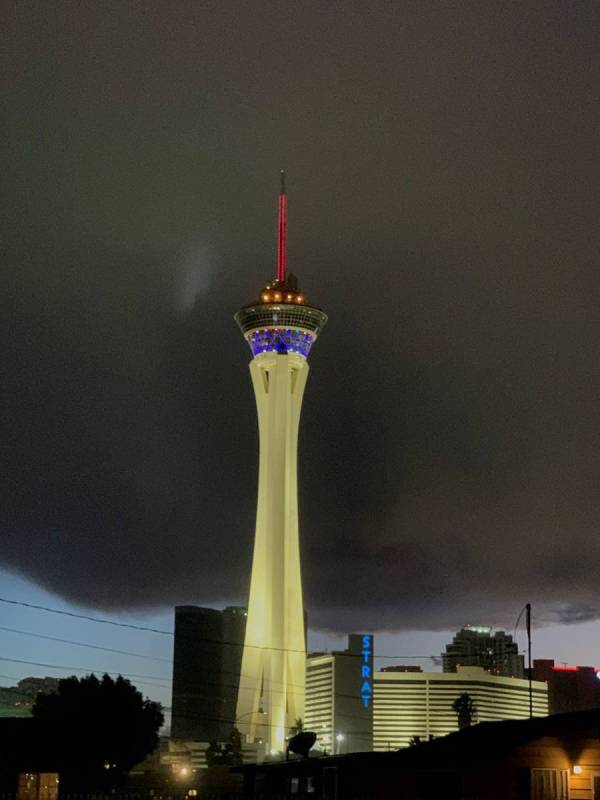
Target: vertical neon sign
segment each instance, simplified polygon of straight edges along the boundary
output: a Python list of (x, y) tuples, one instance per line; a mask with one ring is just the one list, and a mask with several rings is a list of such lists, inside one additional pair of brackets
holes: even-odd
[(373, 635), (363, 635), (361, 642), (361, 659), (360, 663), (361, 677), (361, 682), (360, 695), (364, 708), (368, 709), (372, 701), (373, 693)]

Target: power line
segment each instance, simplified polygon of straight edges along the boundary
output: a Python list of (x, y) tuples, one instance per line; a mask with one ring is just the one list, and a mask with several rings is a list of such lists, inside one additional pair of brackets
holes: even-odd
[(141, 658), (168, 663), (172, 663), (172, 659), (165, 658), (107, 647), (60, 638), (14, 628), (0, 626), (0, 631), (4, 631), (62, 643), (104, 651), (113, 653)]
[(120, 622), (113, 620), (85, 615), (72, 612), (29, 603), (22, 601), (18, 601), (0, 597), (0, 602), (8, 604), (21, 606), (29, 608), (72, 617), (103, 624), (143, 631), (172, 636), (175, 634), (171, 631), (163, 630), (150, 627)]
[[(100, 671), (113, 675), (118, 674), (128, 677), (144, 679), (169, 681), (168, 679), (157, 676), (150, 676), (127, 673), (117, 673), (104, 670), (55, 664), (50, 664), (6, 657), (0, 657), (0, 661), (6, 661), (12, 663), (25, 664), (53, 669), (61, 669), (79, 672), (89, 672)], [(236, 719), (215, 718), (187, 712), (185, 717), (223, 722), (235, 723)], [(239, 689), (239, 684), (203, 681), (197, 684), (206, 687), (213, 685), (222, 688)], [(354, 700), (361, 700), (361, 694), (336, 693), (336, 696)], [(169, 687), (150, 683), (146, 680), (139, 680), (138, 683), (156, 687), (163, 690)], [(199, 699), (212, 700), (215, 695), (195, 695)], [(18, 692), (18, 688), (8, 687), (0, 687), (6, 691)], [(272, 689), (267, 694), (279, 694), (284, 690)], [(12, 680), (19, 680), (14, 676), (0, 676)], [(358, 719), (363, 719), (357, 715), (346, 715)], [(289, 684), (297, 688), (304, 688), (297, 684)], [(231, 674), (237, 674), (232, 671), (226, 671)], [(258, 722), (259, 726), (267, 723)], [(241, 678), (248, 677), (242, 673)]]
[[(0, 657), (0, 661), (8, 661), (12, 663), (21, 663), (48, 668), (62, 669), (87, 672), (88, 668), (80, 668), (64, 665), (53, 665), (4, 657)], [(237, 719), (208, 717), (210, 716), (205, 715), (189, 712), (183, 715), (187, 718), (231, 723), (235, 723)], [(361, 700), (361, 695), (356, 694), (338, 693), (337, 696), (355, 700)], [(1, 690), (7, 691), (20, 694), (26, 694), (16, 687), (0, 687)], [(214, 699), (214, 695), (194, 695), (199, 699), (210, 700)], [(209, 684), (207, 683), (203, 685), (217, 685), (229, 688), (237, 688), (236, 684)], [(6, 679), (20, 680), (14, 676), (0, 676)], [(118, 673), (126, 677), (139, 677), (135, 675), (123, 673)], [(270, 694), (281, 693), (281, 690), (270, 690)], [(363, 719), (357, 715), (346, 715), (359, 719)], [(258, 722), (257, 725), (266, 725), (266, 723)], [(157, 688), (167, 688), (163, 686), (157, 686)], [(278, 727), (273, 724), (268, 727)], [(155, 684), (145, 684), (155, 686)], [(224, 698), (222, 702), (227, 702)], [(152, 676), (143, 676), (146, 677), (154, 677)]]
[[(25, 602), (0, 597), (0, 602), (30, 608), (47, 612), (81, 619), (92, 622), (159, 634), (174, 637), (174, 632), (147, 626), (130, 624), (104, 618), (98, 618)], [(235, 647), (305, 654), (305, 650), (281, 647), (273, 647), (212, 639), (191, 637), (180, 637), (199, 642), (210, 643)], [(440, 656), (428, 655), (373, 654), (375, 658), (398, 659), (420, 659), (435, 660)], [(344, 657), (350, 657), (363, 658), (362, 654), (343, 652)], [(330, 655), (331, 653), (325, 651), (322, 655)]]
[[(120, 672), (106, 669), (102, 667), (78, 667), (70, 665), (58, 664), (51, 664), (7, 657), (0, 657), (0, 661), (6, 661), (12, 663), (24, 664), (41, 667), (49, 669), (66, 670), (91, 673), (100, 672), (112, 675), (121, 675), (125, 677), (138, 679), (141, 684), (145, 679), (163, 681), (171, 685), (171, 679), (167, 677), (148, 675), (140, 675), (132, 673)], [(213, 686), (221, 688), (228, 688), (237, 689), (239, 684), (231, 683), (227, 684), (220, 682), (201, 680), (203, 681), (190, 682), (202, 687)], [(232, 670), (219, 670), (241, 678), (248, 678), (251, 677), (242, 673), (237, 673)], [(156, 688), (167, 689), (169, 685), (146, 684), (156, 686)], [(299, 684), (290, 684), (288, 686), (300, 689), (304, 688)], [(284, 689), (273, 689), (270, 693), (283, 693)], [(18, 680), (21, 680), (12, 676), (5, 676), (5, 677)], [(285, 681), (272, 681), (284, 685)]]
[[(100, 672), (113, 675), (117, 674), (138, 679), (142, 679), (159, 680), (171, 683), (171, 679), (159, 676), (140, 675), (129, 673), (112, 671), (101, 667), (75, 667), (70, 665), (50, 664), (6, 657), (0, 657), (0, 661), (7, 661), (13, 663), (20, 663), (52, 669), (61, 669), (82, 672)], [(232, 670), (219, 670), (220, 672), (235, 676), (241, 679), (236, 683), (224, 683), (220, 681), (189, 681), (185, 683), (204, 687), (215, 686), (224, 689), (234, 689), (239, 690), (242, 679), (252, 679), (252, 676)], [(272, 683), (286, 686), (286, 689), (270, 689), (269, 694), (279, 694), (284, 693), (290, 688), (304, 690), (305, 685), (290, 683), (279, 680), (273, 680)], [(158, 688), (169, 688), (166, 686), (153, 684)], [(42, 637), (46, 639), (55, 637)], [(5, 629), (0, 626), (0, 630)]]
[[(90, 671), (105, 672), (109, 674), (120, 674), (132, 677), (148, 677), (154, 680), (162, 680), (170, 683), (171, 678), (155, 676), (139, 676), (129, 673), (119, 673), (102, 668), (75, 667), (66, 665), (59, 665), (41, 664), (36, 662), (5, 658), (0, 660), (12, 661), (16, 663), (23, 663), (50, 668), (73, 670), (85, 672)], [(110, 648), (106, 648), (85, 643), (81, 643), (12, 628), (0, 626), (0, 630), (23, 634), (59, 642), (108, 651), (119, 654), (134, 655), (144, 658), (153, 658), (153, 657)], [(203, 686), (216, 686), (226, 688), (237, 688), (237, 684), (224, 684), (220, 682), (202, 680), (194, 683)], [(249, 678), (250, 676), (230, 670), (218, 670), (242, 678)], [(157, 660), (172, 663), (170, 659), (164, 659), (156, 657)], [(298, 684), (286, 684), (298, 688), (303, 688)], [(271, 681), (284, 685), (285, 681)], [(21, 680), (12, 676), (4, 676), (12, 679)]]
[[(0, 626), (0, 631), (5, 631), (34, 637), (57, 642), (100, 650), (113, 653), (155, 660), (171, 664), (173, 660), (111, 648), (54, 637), (28, 631), (2, 626)], [(225, 684), (203, 680), (196, 682), (200, 685), (205, 686), (210, 685), (234, 688), (234, 684)], [(231, 670), (221, 669), (220, 672), (229, 674), (243, 678), (250, 678), (251, 676)], [(273, 680), (270, 682), (285, 685), (286, 681)], [(287, 683), (287, 686), (302, 688), (302, 685)], [(198, 639), (194, 638), (194, 641), (213, 641)], [(97, 668), (97, 671), (108, 671), (102, 668)], [(166, 677), (157, 679), (168, 681)], [(420, 658), (418, 655), (412, 658)], [(64, 667), (70, 669), (75, 669), (71, 667)], [(84, 671), (88, 668), (80, 668)], [(342, 654), (345, 655), (356, 655), (354, 654)]]
[[(52, 664), (0, 656), (0, 661), (4, 661), (19, 664), (23, 664), (51, 669), (66, 670), (71, 670), (77, 672), (91, 672), (100, 671), (110, 675), (121, 675), (125, 677), (130, 677), (138, 679), (144, 679), (164, 681), (170, 680), (161, 676), (155, 676), (141, 675), (130, 673), (110, 671), (99, 668), (77, 667), (68, 665)], [(168, 688), (162, 684), (159, 688)]]
[[(92, 673), (99, 672), (111, 675), (120, 675), (141, 680), (137, 681), (143, 683), (145, 679), (165, 681), (168, 685), (147, 684), (156, 686), (156, 688), (167, 689), (172, 680), (166, 677), (141, 675), (111, 670), (101, 667), (77, 667), (69, 665), (57, 664), (49, 664), (7, 657), (0, 657), (0, 661), (5, 661), (42, 667), (50, 669), (67, 670)], [(201, 681), (187, 681), (188, 686), (191, 684), (204, 687), (214, 686), (221, 688), (239, 689), (239, 684), (235, 683), (225, 683), (218, 681), (211, 681), (203, 680)], [(248, 678), (252, 677), (242, 673), (238, 673), (232, 670), (219, 670), (241, 678)], [(284, 689), (271, 689), (270, 693), (276, 694), (285, 693)], [(295, 688), (302, 689), (302, 685), (290, 683), (286, 686)], [(274, 683), (285, 685), (285, 681), (272, 681)], [(21, 680), (12, 676), (4, 676), (12, 679)], [(195, 695), (199, 697), (202, 695)]]
[[(192, 719), (199, 719), (216, 722), (220, 722), (234, 725), (242, 720), (228, 718), (216, 717), (205, 715), (190, 714), (185, 717)], [(269, 723), (258, 721), (255, 727), (261, 727), (278, 728), (282, 726), (274, 723)], [(371, 735), (373, 731), (352, 731), (352, 735)], [(356, 715), (351, 715), (345, 714), (343, 717), (357, 719), (364, 721), (363, 717)], [(360, 697), (356, 695), (356, 699), (360, 699)], [(355, 696), (347, 695), (349, 697), (353, 697)], [(260, 714), (260, 711), (255, 713)]]

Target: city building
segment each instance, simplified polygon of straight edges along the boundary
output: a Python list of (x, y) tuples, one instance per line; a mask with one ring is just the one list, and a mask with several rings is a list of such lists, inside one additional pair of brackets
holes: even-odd
[(260, 447), (256, 524), (246, 632), (236, 716), (238, 727), (249, 743), (262, 739), (271, 752), (284, 752), (286, 737), (304, 713), (306, 658), (305, 631), (300, 565), (297, 490), (297, 441), (302, 399), (308, 373), (308, 354), (328, 318), (322, 311), (306, 302), (295, 277), (286, 271), (287, 199), (282, 177), (279, 212), (277, 275), (275, 280), (265, 285), (256, 301), (240, 310), (234, 317), (252, 352), (250, 370), (257, 406)]
[(306, 691), (304, 729), (317, 733), (317, 748), (323, 752), (332, 753), (367, 751), (372, 749), (373, 704), (372, 699), (373, 654), (374, 642), (373, 636), (364, 634), (353, 634), (348, 637), (348, 646), (346, 650), (338, 652), (311, 654), (307, 660)]
[(244, 608), (230, 607), (220, 610), (191, 606), (177, 606), (175, 610), (175, 628), (173, 670), (171, 735), (174, 739), (202, 741), (207, 743), (213, 740), (222, 741), (228, 737), (235, 723), (237, 695), (246, 621), (246, 612)]
[(552, 714), (600, 708), (600, 669), (588, 666), (556, 665), (554, 660), (542, 659), (536, 659), (533, 663), (533, 676), (536, 681), (546, 681), (548, 688), (549, 713)]
[(442, 655), (444, 672), (455, 672), (459, 666), (478, 666), (493, 674), (508, 677), (521, 678), (525, 677), (524, 657), (518, 653), (518, 645), (511, 636), (503, 631), (493, 631), (491, 627), (466, 625), (454, 637), (453, 641), (446, 646), (446, 652)]
[[(529, 716), (529, 682), (523, 679), (509, 678), (490, 674), (481, 667), (459, 667), (456, 673), (376, 671), (374, 675), (373, 748), (380, 751), (405, 747), (416, 739), (422, 740), (445, 735), (458, 729), (457, 715), (452, 706), (460, 695), (467, 694), (473, 700), (475, 709), (473, 722), (482, 722), (525, 718)], [(545, 682), (532, 681), (533, 716), (545, 716), (548, 712), (548, 692)]]
[(483, 800), (596, 800), (600, 797), (600, 711), (594, 710), (532, 719), (482, 723), (445, 736), (394, 752), (380, 752), (341, 754), (324, 757), (246, 765), (237, 769), (244, 777), (244, 797), (248, 800), (281, 800), (305, 798), (316, 800), (389, 800), (396, 797), (405, 800), (463, 800), (468, 797)]

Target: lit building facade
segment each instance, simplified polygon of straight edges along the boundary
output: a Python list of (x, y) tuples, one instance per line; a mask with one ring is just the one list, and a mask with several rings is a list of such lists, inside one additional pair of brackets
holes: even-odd
[(600, 669), (589, 666), (579, 666), (563, 664), (555, 664), (554, 660), (544, 659), (536, 659), (533, 663), (533, 676), (535, 680), (544, 681), (548, 684), (549, 714), (564, 713), (589, 709), (600, 708)]
[(344, 651), (309, 655), (307, 662), (304, 729), (317, 733), (317, 748), (323, 752), (334, 754), (367, 751), (372, 750), (373, 710), (373, 682), (374, 636), (367, 634), (353, 634), (348, 637), (348, 648)]
[(524, 663), (524, 657), (518, 651), (518, 645), (511, 636), (503, 631), (493, 631), (492, 627), (467, 625), (454, 636), (453, 641), (446, 646), (446, 652), (442, 655), (444, 672), (455, 672), (458, 667), (473, 666), (478, 666), (493, 674), (508, 677), (525, 678)]
[[(427, 672), (409, 672), (377, 671), (374, 677), (373, 742), (375, 750), (384, 751), (408, 746), (415, 736), (425, 741), (431, 736), (443, 736), (458, 729), (458, 720), (452, 705), (460, 695), (466, 693), (472, 698), (475, 708), (473, 723), (529, 718), (529, 685), (527, 680), (492, 675), (480, 667), (460, 667), (455, 673)], [(548, 691), (546, 683), (532, 680), (533, 716), (544, 716), (548, 714)]]
[(309, 369), (307, 359), (310, 350), (328, 318), (322, 311), (307, 303), (297, 284), (296, 278), (286, 271), (287, 200), (283, 183), (279, 204), (279, 224), (277, 278), (263, 288), (256, 302), (242, 309), (234, 316), (252, 352), (250, 371), (257, 407), (260, 445), (257, 514), (246, 632), (237, 705), (236, 724), (248, 742), (262, 740), (269, 751), (282, 752), (285, 748), (285, 740), (297, 719), (304, 717), (306, 656), (305, 631), (300, 564), (297, 489), (297, 441), (302, 400)]

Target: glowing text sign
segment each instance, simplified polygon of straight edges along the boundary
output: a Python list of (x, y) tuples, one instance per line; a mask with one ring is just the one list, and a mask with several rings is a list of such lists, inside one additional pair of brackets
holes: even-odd
[(363, 635), (361, 639), (361, 659), (360, 663), (361, 675), (361, 684), (360, 695), (364, 708), (369, 708), (373, 697), (373, 635)]

